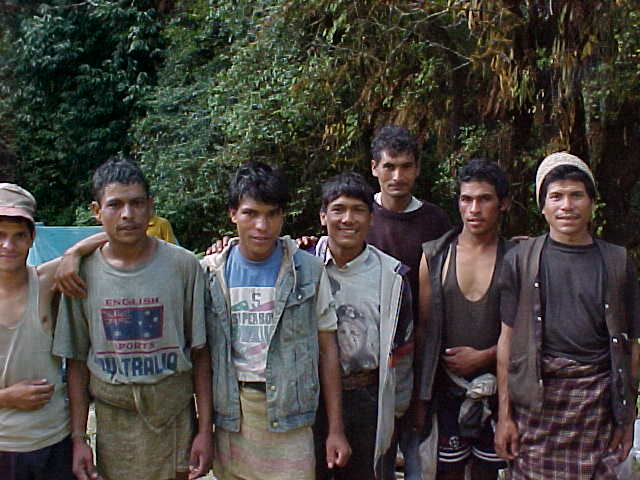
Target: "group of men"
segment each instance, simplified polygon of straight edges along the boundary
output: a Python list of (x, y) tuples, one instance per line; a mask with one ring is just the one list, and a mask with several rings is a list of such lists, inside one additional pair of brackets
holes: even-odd
[[(457, 179), (461, 227), (452, 227), (443, 209), (412, 196), (420, 171), (417, 141), (404, 127), (387, 126), (372, 141), (371, 170), (381, 189), (376, 195), (363, 176), (350, 172), (334, 176), (322, 185), (320, 219), (327, 236), (297, 242), (281, 235), (289, 194), (283, 173), (257, 161), (242, 165), (229, 180), (228, 209), (238, 237), (199, 262), (189, 251), (146, 235), (154, 204), (141, 169), (126, 160), (109, 160), (94, 173), (92, 211), (105, 232), (79, 242), (62, 257), (35, 268), (25, 264), (34, 236), (35, 198), (14, 184), (0, 184), (0, 441), (0, 478), (13, 480), (127, 478), (158, 480), (198, 478), (210, 470), (221, 480), (394, 479), (398, 447), (403, 454), (406, 480), (427, 480), (432, 469), (437, 479), (494, 479), (504, 467), (512, 479), (615, 479), (615, 467), (630, 451), (635, 414), (639, 325), (637, 272), (625, 249), (594, 238), (590, 230), (597, 189), (587, 164), (569, 153), (554, 153), (543, 160), (536, 176), (536, 199), (549, 226), (548, 234), (514, 243), (499, 237), (501, 219), (510, 205), (507, 176), (495, 162), (477, 158), (459, 169)], [(85, 432), (90, 401), (94, 401), (97, 424), (96, 463)], [(425, 444), (436, 442), (433, 458), (425, 454)]]

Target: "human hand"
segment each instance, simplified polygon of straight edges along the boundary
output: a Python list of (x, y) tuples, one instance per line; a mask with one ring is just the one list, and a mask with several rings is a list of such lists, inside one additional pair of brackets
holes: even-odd
[(296, 244), (298, 248), (305, 250), (313, 247), (317, 244), (318, 240), (318, 236), (303, 236), (301, 237), (296, 239)]
[(326, 445), (326, 459), (328, 468), (331, 469), (335, 466), (342, 467), (346, 465), (351, 455), (351, 448), (343, 432), (338, 433), (331, 433), (327, 436)]
[(55, 273), (53, 289), (59, 290), (64, 294), (69, 297), (77, 298), (86, 296), (86, 284), (79, 274), (80, 262), (82, 257), (77, 254), (71, 254), (65, 253), (61, 258)]
[(77, 480), (101, 480), (93, 461), (93, 453), (91, 448), (83, 438), (73, 438), (73, 459), (72, 470)]
[(607, 450), (610, 452), (618, 451), (618, 460), (621, 462), (626, 459), (632, 446), (634, 430), (632, 421), (631, 425), (627, 425), (626, 427), (618, 426), (613, 431), (609, 445)]
[(209, 432), (201, 432), (196, 435), (192, 443), (189, 464), (189, 472), (188, 479), (191, 480), (204, 476), (209, 472), (212, 463), (213, 453), (212, 434)]
[(46, 379), (39, 379), (35, 380), (23, 380), (1, 390), (0, 393), (0, 406), (17, 410), (28, 411), (38, 410), (48, 403), (54, 392), (54, 385)]
[(454, 347), (446, 349), (443, 358), (446, 367), (454, 374), (460, 376), (467, 376), (472, 374), (485, 366), (485, 355), (483, 351), (466, 346), (462, 346), (460, 347)]
[(209, 255), (221, 253), (227, 246), (231, 237), (227, 236), (223, 236), (222, 239), (217, 239), (208, 247), (206, 251), (206, 255)]
[(499, 418), (495, 432), (495, 449), (498, 456), (504, 460), (513, 460), (518, 456), (519, 444), (517, 427), (512, 419), (503, 420)]

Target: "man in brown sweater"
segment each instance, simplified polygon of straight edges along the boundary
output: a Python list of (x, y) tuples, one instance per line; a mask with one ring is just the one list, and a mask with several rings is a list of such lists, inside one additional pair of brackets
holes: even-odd
[[(410, 268), (408, 278), (413, 294), (413, 304), (414, 318), (418, 319), (418, 274), (423, 243), (441, 237), (451, 226), (445, 211), (429, 202), (419, 200), (412, 195), (415, 183), (420, 174), (417, 141), (406, 128), (392, 125), (383, 127), (372, 141), (371, 150), (372, 155), (371, 166), (373, 176), (377, 178), (380, 186), (380, 192), (375, 195), (372, 226), (367, 237), (367, 242), (394, 257)], [(401, 449), (405, 457), (405, 479), (410, 480), (421, 480), (422, 470), (418, 456), (418, 447), (420, 438), (413, 413), (418, 390), (414, 387), (414, 394), (409, 412), (397, 423), (397, 435)], [(414, 325), (415, 339), (414, 378), (420, 378), (419, 367), (422, 363), (422, 346), (424, 342), (424, 326), (418, 321)], [(384, 478), (393, 478), (392, 468), (396, 453), (390, 448), (390, 456)]]

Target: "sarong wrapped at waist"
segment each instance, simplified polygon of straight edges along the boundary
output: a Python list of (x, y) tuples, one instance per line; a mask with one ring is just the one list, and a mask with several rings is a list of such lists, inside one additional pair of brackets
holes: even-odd
[(545, 355), (542, 360), (542, 368), (544, 385), (542, 411), (533, 411), (515, 406), (514, 416), (519, 432), (519, 454), (510, 467), (510, 479), (515, 480), (616, 480), (614, 468), (618, 463), (616, 452), (608, 452), (608, 446), (613, 428), (613, 419), (610, 400), (610, 371), (607, 365), (584, 364), (570, 359)]
[(126, 410), (137, 412), (151, 430), (159, 432), (187, 407), (193, 400), (193, 384), (191, 372), (174, 374), (154, 384), (113, 384), (104, 382), (92, 374), (90, 380), (90, 391), (95, 398), (108, 405)]
[(283, 432), (272, 432), (268, 430), (266, 393), (250, 388), (243, 388), (240, 392), (242, 419), (240, 432), (232, 432), (217, 427), (214, 434), (214, 443), (215, 447), (213, 473), (221, 479), (229, 480), (313, 480), (315, 476), (315, 462), (313, 440), (311, 427), (303, 427)]

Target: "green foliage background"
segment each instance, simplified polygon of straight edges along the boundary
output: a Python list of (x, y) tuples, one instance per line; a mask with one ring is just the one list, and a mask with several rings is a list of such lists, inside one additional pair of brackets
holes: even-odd
[(640, 164), (635, 157), (640, 148), (640, 35), (640, 9), (634, 0), (425, 1), (279, 0), (15, 1), (0, 7), (0, 135), (15, 157), (14, 177), (39, 198), (41, 219), (50, 224), (85, 223), (91, 170), (117, 151), (132, 155), (141, 163), (153, 186), (158, 212), (171, 220), (182, 244), (200, 250), (214, 237), (232, 231), (225, 210), (226, 180), (233, 167), (253, 157), (284, 167), (295, 192), (286, 230), (295, 235), (317, 231), (318, 185), (330, 175), (345, 169), (369, 172), (369, 145), (378, 128), (391, 122), (409, 127), (422, 142), (422, 173), (417, 194), (442, 205), (456, 218), (452, 177), (463, 161), (479, 154), (496, 160), (510, 173), (515, 201), (505, 228), (507, 234), (536, 233), (544, 228), (532, 197), (534, 169), (545, 154), (564, 148), (588, 160), (599, 180), (600, 200), (597, 217), (599, 232), (608, 239), (636, 248), (640, 241)]

